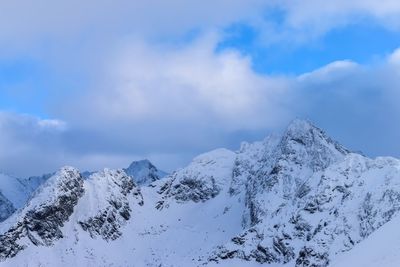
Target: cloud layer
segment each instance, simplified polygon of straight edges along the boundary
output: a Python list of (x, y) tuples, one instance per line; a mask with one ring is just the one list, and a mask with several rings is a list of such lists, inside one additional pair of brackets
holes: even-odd
[(149, 157), (168, 170), (183, 165), (195, 154), (220, 146), (237, 148), (241, 140), (262, 138), (272, 129), (280, 129), (294, 117), (310, 118), (352, 149), (360, 149), (372, 156), (387, 154), (399, 156), (400, 147), (396, 145), (400, 130), (397, 123), (400, 113), (398, 104), (400, 83), (398, 51), (371, 65), (362, 65), (349, 61), (338, 61), (311, 72), (294, 77), (288, 76), (268, 76), (255, 73), (251, 67), (251, 60), (234, 51), (215, 52), (216, 40), (213, 36), (206, 36), (181, 49), (161, 47), (154, 48), (150, 45), (136, 42), (126, 44), (102, 71), (104, 75), (83, 94), (75, 94), (57, 104), (62, 112), (53, 111), (62, 120), (41, 120), (33, 117), (4, 113), (0, 115), (1, 144), (4, 148), (0, 154), (2, 167), (14, 173), (28, 175), (19, 165), (22, 161), (30, 173), (54, 169), (64, 164), (72, 164), (82, 168), (93, 169), (105, 166), (121, 167), (140, 157)]
[(120, 0), (114, 1), (25, 1), (18, 0), (0, 4), (0, 58), (27, 57), (43, 65), (49, 77), (45, 84), (52, 89), (41, 89), (48, 97), (46, 104), (47, 115), (55, 120), (44, 120), (34, 116), (5, 112), (0, 112), (0, 169), (18, 175), (28, 175), (51, 171), (65, 164), (71, 164), (86, 170), (104, 167), (124, 167), (130, 160), (148, 157), (167, 170), (184, 165), (196, 154), (221, 146), (236, 148), (242, 140), (262, 139), (270, 130), (278, 130), (295, 117), (308, 118), (320, 125), (350, 148), (360, 149), (372, 156), (388, 154), (400, 157), (398, 145), (400, 109), (397, 103), (400, 98), (400, 49), (371, 63), (361, 64), (347, 60), (339, 60), (308, 73), (296, 76), (281, 74), (260, 74), (253, 70), (253, 59), (234, 49), (219, 49), (226, 27), (239, 23), (251, 25), (256, 30), (262, 46), (284, 42), (304, 44), (336, 28), (367, 21), (395, 31), (400, 31), (400, 4), (396, 1), (338, 1), (321, 4), (316, 0), (296, 1), (232, 1), (220, 0), (209, 2), (165, 1), (153, 0), (144, 2)]

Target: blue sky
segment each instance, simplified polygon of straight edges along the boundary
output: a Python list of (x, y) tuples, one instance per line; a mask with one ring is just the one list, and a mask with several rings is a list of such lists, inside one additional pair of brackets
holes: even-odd
[(316, 0), (268, 1), (232, 1), (220, 0), (207, 3), (172, 1), (168, 5), (158, 0), (148, 2), (117, 0), (114, 4), (89, 0), (84, 3), (74, 1), (45, 1), (42, 6), (33, 1), (16, 1), (0, 4), (0, 26), (0, 44), (0, 143), (3, 147), (0, 157), (0, 170), (17, 175), (41, 174), (68, 164), (84, 169), (95, 169), (103, 167), (124, 167), (134, 159), (148, 158), (168, 171), (186, 164), (197, 154), (218, 147), (237, 149), (241, 141), (262, 139), (272, 131), (280, 131), (293, 118), (308, 118), (351, 149), (361, 150), (369, 156), (388, 155), (400, 157), (400, 147), (397, 141), (400, 136), (400, 110), (398, 106), (400, 77), (400, 5), (395, 1), (337, 1), (321, 6)]
[(400, 46), (400, 35), (398, 32), (373, 23), (360, 22), (356, 24), (340, 27), (327, 32), (322, 36), (318, 38), (309, 40), (305, 43), (297, 44), (293, 44), (290, 40), (269, 45), (264, 45), (258, 35), (257, 30), (246, 24), (235, 24), (225, 30), (228, 37), (220, 43), (220, 49), (234, 48), (249, 56), (253, 59), (253, 67), (255, 71), (262, 73), (290, 74), (297, 75), (314, 70), (337, 60), (351, 60), (363, 64), (369, 64), (391, 53)]

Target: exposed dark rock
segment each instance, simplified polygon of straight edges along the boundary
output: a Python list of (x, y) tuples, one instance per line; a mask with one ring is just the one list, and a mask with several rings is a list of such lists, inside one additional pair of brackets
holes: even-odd
[[(121, 228), (131, 217), (131, 208), (129, 202), (129, 195), (133, 196), (137, 202), (138, 205), (143, 205), (143, 198), (140, 191), (131, 178), (122, 171), (115, 171), (105, 170), (104, 172), (93, 174), (94, 183), (102, 182), (109, 184), (109, 190), (104, 197), (106, 201), (107, 205), (103, 207), (103, 209), (98, 211), (97, 215), (91, 217), (87, 219), (77, 222), (81, 225), (82, 229), (88, 232), (92, 238), (99, 236), (108, 241), (116, 239), (122, 235)], [(92, 182), (91, 177), (87, 181)]]
[(315, 249), (308, 247), (303, 247), (300, 251), (296, 260), (296, 267), (325, 267), (329, 265), (328, 253), (320, 253), (313, 250)]
[(174, 190), (174, 196), (176, 200), (181, 201), (186, 201), (190, 200), (196, 202), (203, 202), (211, 198), (214, 198), (220, 192), (220, 188), (216, 185), (215, 180), (212, 176), (210, 179), (210, 183), (207, 181), (194, 179), (189, 177), (181, 180), (179, 184), (174, 185), (173, 192)]
[(84, 194), (83, 185), (83, 181), (81, 176), (77, 170), (68, 167), (63, 169), (50, 179), (48, 184), (45, 184), (46, 187), (52, 187), (54, 196), (43, 196), (38, 193), (43, 199), (40, 204), (31, 207), (29, 203), (26, 208), (22, 211), (22, 216), (15, 225), (2, 235), (0, 237), (0, 259), (5, 260), (6, 258), (13, 257), (27, 245), (21, 245), (23, 239), (27, 238), (29, 242), (37, 246), (50, 246), (57, 240), (64, 237), (61, 228), (69, 218), (78, 200)]

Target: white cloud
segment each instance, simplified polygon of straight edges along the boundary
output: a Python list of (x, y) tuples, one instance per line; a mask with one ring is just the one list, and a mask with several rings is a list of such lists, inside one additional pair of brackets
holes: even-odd
[(301, 82), (305, 82), (310, 81), (317, 82), (319, 81), (324, 82), (328, 82), (337, 79), (342, 75), (347, 75), (358, 70), (356, 68), (360, 67), (357, 63), (347, 60), (342, 60), (340, 61), (336, 61), (328, 64), (320, 68), (308, 73), (301, 74), (297, 79)]
[(20, 174), (27, 174), (29, 171), (34, 172), (43, 170), (43, 165), (48, 166), (54, 160), (53, 155), (56, 149), (60, 154), (63, 150), (61, 137), (64, 131), (65, 123), (58, 120), (43, 120), (32, 116), (10, 113), (0, 112), (0, 145), (1, 149), (0, 154), (0, 169), (4, 169), (10, 172)]
[[(286, 80), (275, 77), (270, 77), (257, 74), (252, 70), (250, 59), (241, 55), (236, 51), (229, 51), (215, 52), (217, 41), (214, 35), (207, 35), (182, 48), (161, 47), (135, 42), (124, 45), (106, 66), (97, 82), (86, 96), (83, 103), (91, 103), (80, 106), (86, 109), (83, 113), (78, 109), (79, 117), (93, 115), (91, 121), (97, 123), (96, 117), (103, 121), (128, 120), (133, 124), (142, 121), (161, 120), (178, 122), (185, 121), (195, 125), (203, 124), (203, 128), (212, 122), (224, 127), (229, 131), (257, 127), (261, 124), (271, 126), (284, 116), (285, 111), (280, 108), (280, 99), (284, 98), (287, 88)], [(269, 116), (261, 118), (257, 114), (268, 114), (273, 112), (282, 116)]]
[(379, 20), (383, 23), (395, 23), (394, 26), (400, 26), (396, 24), (400, 22), (398, 15), (400, 12), (400, 3), (395, 0), (373, 1), (375, 0), (356, 0), (348, 1), (344, 0), (328, 1), (322, 5), (320, 1), (316, 0), (306, 0), (304, 1), (297, 0), (293, 1), (283, 1), (288, 17), (287, 22), (291, 27), (302, 28), (305, 26), (320, 27), (330, 27), (344, 22), (349, 23), (355, 22), (354, 19), (361, 19), (369, 16), (370, 17)]
[[(395, 31), (400, 29), (400, 2), (366, 0), (321, 2), (316, 0), (275, 1), (245, 0), (197, 2), (180, 0), (166, 1), (157, 0), (143, 1), (118, 0), (114, 1), (52, 1), (16, 0), (1, 2), (0, 7), (0, 56), (12, 56), (11, 50), (15, 50), (19, 56), (28, 54), (43, 65), (49, 64), (54, 73), (49, 79), (60, 79), (58, 83), (78, 79), (76, 93), (63, 94), (61, 100), (51, 96), (53, 108), (49, 113), (61, 120), (45, 120), (23, 115), (0, 113), (0, 167), (16, 174), (28, 174), (49, 171), (67, 163), (88, 169), (124, 166), (132, 159), (147, 156), (155, 159), (163, 166), (177, 166), (196, 153), (219, 146), (232, 146), (250, 135), (262, 138), (268, 129), (280, 127), (293, 117), (309, 117), (355, 147), (365, 148), (377, 154), (382, 151), (395, 151), (395, 136), (400, 134), (398, 124), (400, 113), (398, 102), (400, 85), (399, 72), (400, 53), (398, 49), (383, 62), (365, 66), (349, 61), (338, 61), (316, 70), (296, 77), (262, 75), (253, 71), (251, 59), (234, 50), (215, 51), (219, 40), (218, 34), (203, 34), (217, 31), (236, 22), (251, 22), (265, 34), (268, 42), (287, 40), (306, 42), (334, 28), (370, 19)], [(264, 13), (277, 8), (284, 12), (281, 18), (265, 19)], [(385, 136), (379, 147), (369, 143), (376, 136)], [(334, 129), (350, 129), (351, 133), (343, 134)], [(31, 47), (39, 47), (39, 54)]]
[[(263, 33), (263, 43), (286, 41), (306, 42), (320, 36), (334, 28), (366, 21), (382, 25), (396, 31), (400, 30), (400, 2), (396, 0), (377, 1), (373, 0), (354, 0), (350, 1), (342, 0), (321, 2), (317, 0), (246, 0), (187, 1), (179, 0), (166, 1), (158, 0), (143, 1), (133, 0), (98, 1), (92, 0), (83, 1), (73, 0), (64, 0), (58, 1), (44, 0), (40, 1), (30, 0), (16, 0), (0, 2), (0, 47), (4, 56), (10, 55), (10, 50), (14, 50), (31, 53), (32, 46), (43, 51), (38, 57), (45, 57), (48, 52), (52, 57), (59, 56), (61, 47), (67, 47), (73, 50), (87, 45), (88, 51), (102, 49), (128, 36), (151, 41), (169, 40), (181, 40), (194, 31), (211, 31), (220, 30), (235, 23), (250, 23)], [(275, 14), (277, 9), (279, 15), (269, 16), (265, 14)]]
[(112, 38), (129, 34), (136, 36), (156, 37), (157, 38), (184, 34), (188, 31), (206, 28), (213, 28), (229, 24), (235, 21), (243, 19), (252, 15), (263, 5), (261, 0), (239, 0), (193, 1), (173, 0), (169, 1), (155, 0), (142, 1), (132, 0), (97, 1), (93, 0), (80, 1), (76, 0), (62, 0), (58, 1), (44, 0), (39, 1), (31, 0), (16, 0), (12, 1), (1, 1), (0, 6), (0, 40), (4, 43), (9, 42), (23, 46), (29, 41), (40, 41), (44, 39), (60, 39), (64, 42), (70, 42), (74, 39), (87, 35), (100, 35)]
[[(134, 160), (138, 160), (144, 157), (148, 157), (155, 160), (169, 163), (182, 164), (182, 155), (164, 154), (145, 154), (135, 155), (134, 151), (128, 154), (118, 152), (114, 153), (110, 152), (103, 153), (96, 150), (88, 150), (76, 148), (70, 148), (69, 146), (74, 144), (74, 140), (71, 140), (72, 135), (65, 122), (57, 120), (42, 119), (28, 115), (4, 112), (0, 112), (0, 171), (19, 176), (29, 176), (52, 172), (65, 165), (71, 165), (84, 170), (94, 170), (107, 167), (110, 168), (120, 168), (128, 166)], [(91, 135), (96, 135), (94, 128)], [(168, 164), (164, 164), (163, 167), (168, 167)]]
[[(148, 41), (173, 40), (181, 40), (194, 31), (217, 31), (235, 23), (251, 23), (264, 35), (263, 42), (267, 43), (285, 40), (306, 42), (311, 38), (316, 38), (334, 28), (364, 21), (372, 21), (396, 31), (400, 30), (400, 1), (390, 0), (379, 1), (371, 0), (342, 0), (321, 2), (317, 0), (246, 0), (186, 1), (180, 0), (164, 1), (160, 0), (140, 1), (136, 0), (94, 1), (62, 0), (58, 1), (44, 0), (40, 1), (30, 0), (16, 0), (0, 2), (0, 47), (4, 56), (8, 56), (13, 49), (21, 53), (32, 53), (32, 47), (42, 51), (38, 58), (46, 57), (46, 52), (52, 57), (59, 57), (60, 49), (67, 47), (73, 50), (87, 46), (87, 51), (103, 49), (126, 37), (133, 37)], [(266, 16), (266, 14), (275, 14), (276, 10), (280, 10), (278, 16)]]
[[(233, 139), (239, 143), (238, 137), (245, 132), (274, 127), (283, 123), (289, 116), (284, 106), (287, 101), (287, 82), (284, 78), (259, 75), (252, 70), (250, 59), (233, 50), (229, 51), (215, 52), (218, 40), (216, 35), (210, 34), (197, 39), (184, 46), (154, 45), (143, 41), (129, 40), (119, 46), (116, 53), (104, 54), (102, 58), (88, 67), (94, 66), (90, 74), (95, 78), (88, 89), (83, 92), (79, 91), (57, 100), (53, 99), (52, 115), (63, 120), (41, 120), (30, 118), (23, 123), (21, 131), (17, 130), (20, 126), (13, 124), (8, 127), (12, 140), (7, 140), (5, 133), (0, 137), (11, 146), (24, 148), (12, 154), (2, 154), (4, 160), (0, 167), (7, 166), (14, 171), (18, 168), (17, 162), (29, 161), (30, 170), (47, 170), (52, 167), (67, 164), (82, 166), (87, 168), (102, 167), (108, 156), (111, 162), (120, 162), (123, 167), (129, 157), (147, 156), (160, 161), (161, 166), (186, 162), (191, 155), (219, 146), (230, 145)], [(19, 137), (18, 132), (38, 132), (43, 131), (41, 138)], [(13, 121), (24, 121), (23, 117), (14, 116)], [(46, 156), (38, 157), (34, 155), (46, 153)], [(15, 159), (19, 154), (20, 160)], [(14, 160), (17, 164), (10, 164)]]
[(267, 46), (271, 44), (288, 44), (292, 46), (307, 45), (314, 41), (319, 40), (327, 33), (334, 29), (341, 28), (351, 25), (364, 25), (376, 27), (379, 26), (395, 32), (400, 31), (400, 2), (396, 0), (386, 0), (382, 1), (368, 0), (349, 0), (326, 1), (322, 3), (318, 0), (273, 0), (267, 2), (263, 9), (259, 9), (259, 12), (254, 14), (247, 22), (255, 28), (259, 34), (258, 38), (259, 45)]
[(388, 62), (391, 64), (396, 65), (400, 65), (400, 48), (397, 49), (392, 53), (388, 56)]
[(37, 125), (42, 129), (53, 129), (61, 131), (65, 130), (67, 126), (65, 122), (59, 120), (49, 119), (45, 119), (43, 120), (37, 120)]

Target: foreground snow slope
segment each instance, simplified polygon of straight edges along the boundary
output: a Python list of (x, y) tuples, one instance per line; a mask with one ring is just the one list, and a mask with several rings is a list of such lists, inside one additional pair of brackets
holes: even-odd
[(400, 266), (400, 233), (399, 229), (400, 221), (400, 216), (396, 216), (396, 217), (376, 231), (353, 249), (337, 257), (332, 263), (332, 267), (341, 267), (345, 266), (360, 267), (374, 267), (378, 266), (385, 267), (396, 267)]
[[(400, 161), (393, 158), (381, 158), (371, 159), (348, 150), (330, 138), (321, 130), (306, 121), (295, 120), (282, 135), (273, 135), (253, 144), (243, 143), (239, 151), (235, 152), (225, 149), (218, 149), (198, 156), (188, 166), (173, 173), (162, 179), (156, 179), (144, 187), (139, 187), (124, 170), (106, 170), (95, 173), (84, 179), (78, 171), (71, 167), (65, 167), (47, 180), (40, 188), (26, 206), (0, 225), (0, 266), (172, 266), (176, 267), (197, 266), (331, 266), (353, 266), (346, 262), (355, 261), (364, 252), (363, 245), (367, 247), (385, 247), (395, 255), (396, 239), (386, 242), (387, 233), (395, 230), (393, 222), (397, 222), (400, 209)], [(377, 249), (376, 256), (384, 255)]]

